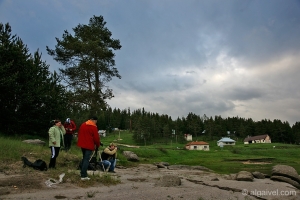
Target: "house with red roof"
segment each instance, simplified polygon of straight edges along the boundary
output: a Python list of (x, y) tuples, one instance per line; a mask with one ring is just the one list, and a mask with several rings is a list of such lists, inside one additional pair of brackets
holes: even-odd
[(203, 141), (193, 141), (191, 142), (187, 144), (186, 144), (185, 148), (188, 150), (200, 150), (209, 151), (209, 144)]

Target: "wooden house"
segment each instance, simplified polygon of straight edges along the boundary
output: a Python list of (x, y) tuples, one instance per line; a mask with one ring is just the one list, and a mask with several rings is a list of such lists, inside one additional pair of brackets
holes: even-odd
[(196, 141), (194, 142), (195, 141), (191, 142), (187, 144), (186, 144), (185, 148), (189, 150), (200, 150), (209, 151), (209, 144), (205, 142), (201, 141)]
[(251, 136), (252, 137), (248, 136), (248, 137), (244, 139), (244, 144), (259, 143), (271, 143), (271, 139), (269, 135), (267, 134), (263, 135)]

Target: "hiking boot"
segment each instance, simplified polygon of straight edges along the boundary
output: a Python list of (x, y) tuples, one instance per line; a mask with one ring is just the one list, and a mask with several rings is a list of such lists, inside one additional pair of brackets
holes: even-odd
[(112, 173), (117, 173), (114, 171), (108, 170), (110, 171), (107, 172)]
[(90, 180), (90, 178), (88, 177), (82, 177), (81, 180), (85, 181), (86, 180)]

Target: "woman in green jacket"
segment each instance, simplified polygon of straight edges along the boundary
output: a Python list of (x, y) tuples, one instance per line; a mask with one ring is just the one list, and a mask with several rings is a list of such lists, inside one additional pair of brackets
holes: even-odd
[(56, 158), (58, 157), (61, 146), (64, 146), (64, 141), (63, 139), (66, 132), (65, 128), (64, 127), (59, 119), (57, 119), (52, 121), (53, 126), (49, 129), (49, 146), (51, 150), (51, 156), (49, 165), (49, 169), (54, 168), (55, 168), (56, 164)]

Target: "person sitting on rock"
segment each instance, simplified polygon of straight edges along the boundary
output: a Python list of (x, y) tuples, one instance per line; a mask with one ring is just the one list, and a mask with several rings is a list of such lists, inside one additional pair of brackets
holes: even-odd
[(103, 166), (103, 170), (105, 171), (109, 170), (107, 171), (111, 173), (117, 173), (114, 170), (116, 165), (117, 149), (118, 149), (115, 145), (114, 143), (110, 143), (110, 145), (104, 149), (104, 150), (101, 154), (101, 156), (102, 162), (98, 163), (101, 165), (99, 166)]

